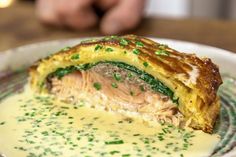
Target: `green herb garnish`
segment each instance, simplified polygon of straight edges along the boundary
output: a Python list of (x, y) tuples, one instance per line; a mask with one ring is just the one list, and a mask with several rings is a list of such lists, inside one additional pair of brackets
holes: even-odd
[(102, 87), (100, 83), (99, 82), (95, 82), (93, 85), (93, 86), (96, 90), (100, 90)]
[(137, 47), (143, 47), (145, 45), (140, 41), (138, 41), (135, 43)]
[(133, 75), (130, 71), (127, 76), (129, 77), (127, 78), (132, 78), (133, 76)]
[(130, 154), (122, 154), (122, 157), (130, 157)]
[(146, 67), (148, 67), (149, 64), (146, 62), (145, 62), (142, 64)]
[(106, 48), (105, 51), (108, 52), (112, 52), (114, 50), (111, 48)]
[(5, 123), (6, 122), (1, 122), (0, 125), (4, 125)]
[(50, 134), (46, 131), (44, 131), (40, 133), (43, 134), (41, 135), (47, 136)]
[(162, 49), (155, 51), (155, 54), (158, 55), (169, 56), (169, 52), (168, 52), (165, 50)]
[(119, 37), (115, 35), (113, 35), (109, 37), (112, 39), (117, 39)]
[(117, 140), (113, 141), (105, 141), (105, 144), (108, 145), (119, 144), (123, 144), (125, 142), (122, 140)]
[(84, 39), (86, 40), (82, 40), (81, 43), (89, 43), (98, 41), (98, 39)]
[(43, 82), (39, 84), (40, 89), (43, 89), (41, 88), (45, 87), (45, 82)]
[(118, 85), (116, 83), (112, 83), (111, 86), (114, 88), (118, 88)]
[(68, 46), (62, 49), (60, 50), (62, 51), (66, 51), (71, 49), (72, 48)]
[(166, 49), (168, 46), (164, 44), (161, 44), (157, 47), (160, 49)]
[(123, 46), (127, 46), (129, 42), (129, 41), (123, 38), (121, 38), (120, 41), (120, 45)]
[(114, 75), (113, 76), (116, 81), (121, 81), (122, 78), (120, 73), (114, 73)]
[(80, 55), (78, 54), (73, 54), (71, 57), (72, 60), (78, 60), (80, 57)]
[(98, 51), (98, 50), (102, 49), (102, 46), (100, 45), (96, 45), (94, 51)]
[(137, 55), (140, 54), (140, 50), (138, 49), (133, 49), (133, 53)]
[(130, 91), (130, 95), (133, 96), (134, 96), (134, 92), (132, 91)]
[(111, 155), (116, 154), (121, 152), (119, 151), (111, 151), (110, 153)]
[(158, 46), (159, 50), (155, 51), (155, 54), (158, 55), (169, 56), (169, 52), (165, 50), (168, 46), (163, 44), (161, 44)]
[(140, 85), (140, 89), (143, 93), (145, 90), (144, 85)]

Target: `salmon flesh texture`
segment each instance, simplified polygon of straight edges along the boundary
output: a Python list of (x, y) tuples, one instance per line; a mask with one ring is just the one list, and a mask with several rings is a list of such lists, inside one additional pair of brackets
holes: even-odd
[[(52, 77), (47, 84), (51, 84), (48, 87), (51, 93), (60, 99), (68, 102), (75, 103), (80, 101), (80, 99), (84, 97), (84, 95), (92, 101), (97, 103), (92, 107), (101, 107), (106, 110), (125, 113), (128, 117), (130, 112), (140, 116), (144, 117), (149, 120), (159, 121), (174, 124), (175, 126), (179, 126), (183, 124), (183, 116), (179, 111), (176, 104), (172, 102), (170, 98), (158, 92), (153, 91), (147, 83), (140, 79), (138, 77), (135, 73), (125, 69), (122, 69), (113, 65), (107, 63), (103, 63), (95, 66), (88, 70), (84, 71), (76, 71), (72, 73), (66, 75), (60, 79), (56, 77)], [(97, 89), (95, 85), (99, 86)], [(100, 99), (101, 103), (98, 103)]]

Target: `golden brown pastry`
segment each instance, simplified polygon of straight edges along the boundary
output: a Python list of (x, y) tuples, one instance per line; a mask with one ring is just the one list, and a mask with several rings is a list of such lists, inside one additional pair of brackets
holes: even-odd
[(127, 115), (137, 115), (149, 120), (165, 122), (180, 126), (189, 126), (196, 129), (200, 129), (211, 134), (214, 124), (219, 113), (220, 105), (217, 93), (218, 88), (222, 82), (218, 67), (208, 58), (199, 58), (193, 54), (181, 53), (168, 47), (145, 38), (133, 35), (127, 35), (125, 36), (113, 36), (97, 39), (82, 42), (76, 46), (62, 50), (38, 62), (30, 68), (30, 82), (33, 89), (38, 92), (45, 92), (56, 95), (60, 99), (75, 103), (86, 97), (95, 102), (94, 107), (100, 107)]

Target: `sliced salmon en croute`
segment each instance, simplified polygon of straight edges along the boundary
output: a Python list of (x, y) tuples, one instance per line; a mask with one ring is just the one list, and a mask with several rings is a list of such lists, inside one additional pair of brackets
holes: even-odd
[(218, 67), (208, 58), (199, 58), (193, 54), (182, 53), (170, 48), (166, 45), (160, 44), (146, 38), (133, 35), (127, 35), (125, 36), (112, 36), (84, 41), (73, 47), (65, 49), (46, 58), (39, 61), (30, 68), (30, 83), (32, 88), (37, 92), (44, 92), (55, 95), (59, 99), (71, 103), (77, 103), (84, 99), (90, 102), (91, 107), (100, 108), (122, 114), (127, 116), (134, 115), (147, 120), (169, 123), (181, 127), (187, 126), (210, 133), (212, 132), (214, 124), (219, 113), (220, 105), (217, 93), (218, 88), (222, 82)]

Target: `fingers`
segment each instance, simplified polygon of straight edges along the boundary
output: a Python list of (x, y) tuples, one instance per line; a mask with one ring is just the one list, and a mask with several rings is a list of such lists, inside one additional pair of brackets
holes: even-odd
[[(67, 26), (76, 29), (82, 29), (90, 27), (94, 25), (98, 22), (98, 18), (92, 8), (94, 2), (95, 4), (95, 0), (69, 0), (71, 1), (65, 0), (37, 0), (36, 7), (37, 14), (40, 20), (46, 23), (61, 26)], [(102, 32), (106, 34), (114, 34), (134, 28), (138, 23), (142, 17), (144, 6), (145, 0), (96, 0), (96, 4), (103, 10), (107, 11), (104, 17), (102, 18), (100, 27)]]
[(115, 6), (116, 4), (117, 6), (117, 3), (121, 0), (96, 0), (95, 2), (96, 6), (99, 6), (97, 7), (104, 11), (109, 9)]
[(61, 23), (57, 14), (57, 6), (55, 2), (55, 0), (37, 0), (36, 3), (36, 13), (39, 19), (43, 22), (48, 24), (61, 25)]
[[(92, 8), (92, 6), (93, 0), (70, 0), (69, 4), (68, 1), (69, 0), (57, 0), (59, 1), (58, 8), (59, 15), (61, 19), (65, 25), (75, 29), (83, 29), (88, 28), (96, 24), (98, 20), (98, 19)], [(66, 4), (66, 8), (65, 6)]]
[(37, 11), (38, 16), (43, 22), (56, 25), (61, 25), (69, 27), (76, 29), (82, 29), (90, 27), (94, 25), (95, 25), (98, 20), (97, 17), (93, 11), (91, 7), (93, 0), (69, 0), (71, 1), (65, 0), (38, 0), (36, 5)]
[(64, 18), (64, 21), (66, 25), (72, 28), (77, 29), (83, 29), (88, 28), (93, 26), (97, 23), (98, 19), (98, 18), (95, 13), (94, 13), (92, 8), (85, 8), (87, 9), (80, 9), (85, 11), (83, 11), (74, 13), (70, 15), (69, 14), (69, 18)]
[(117, 5), (116, 5), (107, 12), (102, 19), (100, 27), (101, 27), (101, 31), (106, 34), (115, 34), (134, 28), (138, 24), (142, 17), (143, 13), (144, 6), (145, 4), (145, 0), (120, 0)]

